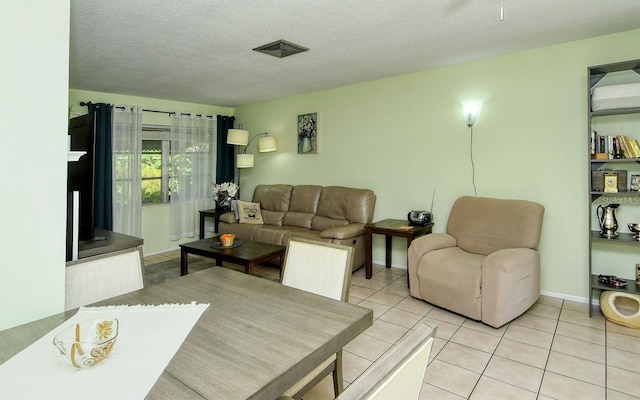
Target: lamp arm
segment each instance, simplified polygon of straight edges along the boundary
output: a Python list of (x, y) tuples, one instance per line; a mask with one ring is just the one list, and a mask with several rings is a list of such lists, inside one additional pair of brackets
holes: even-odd
[(240, 154), (246, 154), (247, 149), (251, 142), (257, 137), (263, 135), (267, 136), (268, 134), (267, 132), (263, 132), (255, 135), (252, 137), (250, 139), (247, 144), (240, 152)]

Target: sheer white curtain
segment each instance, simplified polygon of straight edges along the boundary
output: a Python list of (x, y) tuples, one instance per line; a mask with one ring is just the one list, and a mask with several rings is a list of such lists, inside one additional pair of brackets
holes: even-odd
[(213, 208), (212, 185), (215, 175), (214, 167), (215, 163), (217, 127), (215, 117), (172, 114), (171, 119), (170, 209), (170, 240), (176, 240), (186, 237), (195, 237), (199, 229), (199, 211)]
[(142, 108), (127, 106), (114, 106), (112, 113), (113, 171), (113, 231), (138, 237), (142, 236), (141, 221), (141, 155), (142, 143), (141, 139), (142, 125)]

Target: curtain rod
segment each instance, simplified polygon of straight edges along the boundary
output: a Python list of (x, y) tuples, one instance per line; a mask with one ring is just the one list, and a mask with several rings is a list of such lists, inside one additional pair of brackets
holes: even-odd
[[(162, 113), (164, 114), (175, 115), (178, 113), (174, 112), (145, 109), (141, 110), (144, 112)], [(207, 117), (212, 118), (215, 116), (213, 115), (195, 114), (195, 116), (200, 117)], [(80, 106), (86, 106), (91, 102), (87, 102), (81, 101)], [(180, 113), (180, 115), (185, 116), (190, 116), (193, 114), (189, 113)], [(115, 106), (121, 109), (124, 109), (124, 107), (121, 107)]]

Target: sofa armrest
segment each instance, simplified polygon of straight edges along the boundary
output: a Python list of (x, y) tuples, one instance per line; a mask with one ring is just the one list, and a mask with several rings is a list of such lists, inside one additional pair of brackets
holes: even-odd
[(236, 219), (235, 214), (233, 211), (222, 214), (220, 217), (220, 221), (231, 224), (239, 223), (238, 222)]
[(347, 239), (356, 237), (365, 234), (364, 224), (358, 223), (351, 223), (351, 224), (330, 228), (323, 231), (319, 234), (322, 238), (341, 239)]
[(524, 312), (540, 297), (540, 255), (536, 250), (525, 248), (510, 248), (497, 251), (488, 255), (482, 263), (482, 321), (496, 328), (511, 320)]

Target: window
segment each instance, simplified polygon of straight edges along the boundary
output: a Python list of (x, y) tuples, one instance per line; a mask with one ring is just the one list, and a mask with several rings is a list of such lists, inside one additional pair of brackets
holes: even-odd
[(142, 187), (141, 193), (143, 205), (154, 204), (164, 204), (169, 202), (170, 194), (169, 186), (170, 128), (167, 126), (160, 126), (144, 125), (142, 129), (141, 182)]

